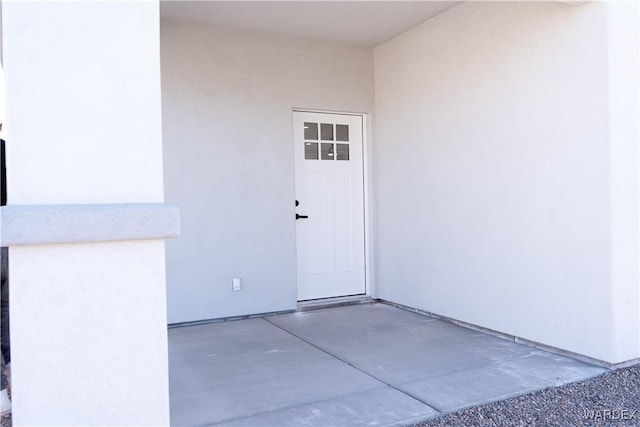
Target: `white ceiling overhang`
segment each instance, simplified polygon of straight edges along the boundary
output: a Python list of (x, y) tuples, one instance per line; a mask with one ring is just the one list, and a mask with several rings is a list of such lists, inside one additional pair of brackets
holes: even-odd
[(462, 2), (460, 1), (166, 1), (162, 0), (161, 5), (161, 19), (166, 20), (182, 21), (209, 25), (230, 29), (279, 36), (304, 38), (333, 43), (372, 47), (386, 41)]

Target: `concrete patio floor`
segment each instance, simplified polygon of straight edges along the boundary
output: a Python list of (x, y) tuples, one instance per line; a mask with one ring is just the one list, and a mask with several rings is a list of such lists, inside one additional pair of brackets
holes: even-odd
[(602, 373), (605, 369), (383, 304), (362, 304), (241, 320), (169, 329), (171, 425), (304, 426), (406, 425), (460, 409), (590, 377)]

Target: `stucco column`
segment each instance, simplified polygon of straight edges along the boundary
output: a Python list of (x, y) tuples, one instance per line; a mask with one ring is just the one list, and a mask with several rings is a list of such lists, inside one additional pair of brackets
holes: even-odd
[(157, 1), (119, 2), (2, 2), (3, 52), (6, 88), (8, 205), (2, 209), (1, 244), (10, 246), (11, 327), (13, 392), (13, 420), (15, 425), (168, 425), (169, 407), (164, 249), (164, 239), (178, 235), (177, 209), (163, 205), (159, 40), (159, 6)]
[(640, 197), (640, 120), (640, 86), (638, 78), (640, 71), (640, 6), (635, 2), (611, 2), (606, 4), (607, 40), (608, 103), (609, 156), (610, 169), (611, 265), (611, 299), (610, 303), (612, 329), (611, 338), (611, 354), (608, 360), (617, 363), (640, 360)]

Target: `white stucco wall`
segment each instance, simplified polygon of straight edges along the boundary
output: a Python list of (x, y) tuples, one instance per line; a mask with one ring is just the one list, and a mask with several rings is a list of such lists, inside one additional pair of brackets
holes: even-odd
[(625, 360), (640, 356), (640, 326), (639, 245), (639, 219), (640, 175), (639, 170), (640, 164), (640, 2), (612, 2), (607, 4), (607, 50), (609, 109), (608, 113), (610, 157), (611, 253), (612, 313), (612, 360)]
[[(575, 6), (558, 3), (466, 2), (375, 49), (377, 214), (378, 296), (390, 300), (614, 363), (638, 357), (638, 178), (637, 51), (638, 37), (637, 6), (632, 1), (621, 7), (630, 18), (624, 24), (611, 16), (609, 4), (596, 2)], [(612, 53), (610, 48), (624, 38), (635, 50)], [(614, 127), (614, 120), (626, 123), (625, 128)]]
[(11, 329), (14, 426), (79, 425), (169, 425), (168, 380), (164, 254), (163, 241), (88, 244), (21, 246), (10, 249), (11, 306)]
[[(369, 49), (335, 46), (314, 42), (233, 32), (191, 24), (163, 22), (161, 26), (161, 41), (165, 186), (167, 201), (181, 207), (182, 228), (180, 239), (167, 243), (168, 310), (170, 323), (292, 309), (296, 308), (296, 279), (293, 141), (292, 136), (292, 107), (368, 113), (373, 110), (373, 51)], [(232, 292), (231, 281), (234, 276), (242, 278), (244, 291)]]
[[(163, 202), (158, 2), (3, 2), (3, 51), (6, 76), (8, 201), (10, 205), (100, 204), (105, 203)], [(11, 324), (14, 425), (163, 425), (169, 424), (167, 344), (163, 240), (15, 246), (10, 248)]]
[[(113, 30), (120, 16), (133, 27), (138, 20), (144, 26), (147, 11), (153, 4), (135, 7), (131, 1), (119, 7), (105, 3), (82, 7), (74, 2), (59, 2), (46, 6), (39, 2), (26, 5), (7, 2), (3, 23), (10, 28), (4, 32), (7, 91), (8, 102), (20, 103), (29, 114), (14, 113), (9, 117), (12, 139), (29, 140), (29, 144), (13, 143), (8, 154), (10, 162), (21, 164), (7, 170), (7, 179), (11, 184), (10, 204), (155, 202), (163, 199), (162, 176), (161, 126), (149, 126), (148, 118), (158, 113), (160, 102), (159, 78), (145, 76), (147, 70), (137, 71), (131, 64), (153, 64), (158, 61), (158, 49), (150, 47), (151, 39)], [(8, 63), (13, 56), (29, 51), (29, 47), (49, 43), (52, 47), (29, 55), (29, 60), (20, 58), (34, 71), (27, 72)], [(33, 21), (21, 23), (11, 16), (11, 8), (33, 14)], [(65, 141), (75, 141), (74, 155), (70, 155), (60, 144)], [(87, 14), (87, 18), (77, 19), (75, 14), (78, 9)], [(56, 18), (47, 19), (45, 10), (55, 14)], [(112, 32), (111, 37), (102, 37), (102, 31)], [(12, 45), (25, 49), (17, 53)], [(129, 18), (123, 18), (130, 10), (134, 11)], [(86, 120), (79, 120), (79, 109)]]

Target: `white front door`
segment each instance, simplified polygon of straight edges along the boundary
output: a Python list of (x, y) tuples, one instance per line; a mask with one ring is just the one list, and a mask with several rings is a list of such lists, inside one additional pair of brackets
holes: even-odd
[(362, 294), (366, 293), (365, 282), (364, 199), (363, 156), (363, 116), (324, 113), (294, 112), (295, 172), (296, 208), (298, 300), (304, 300)]

